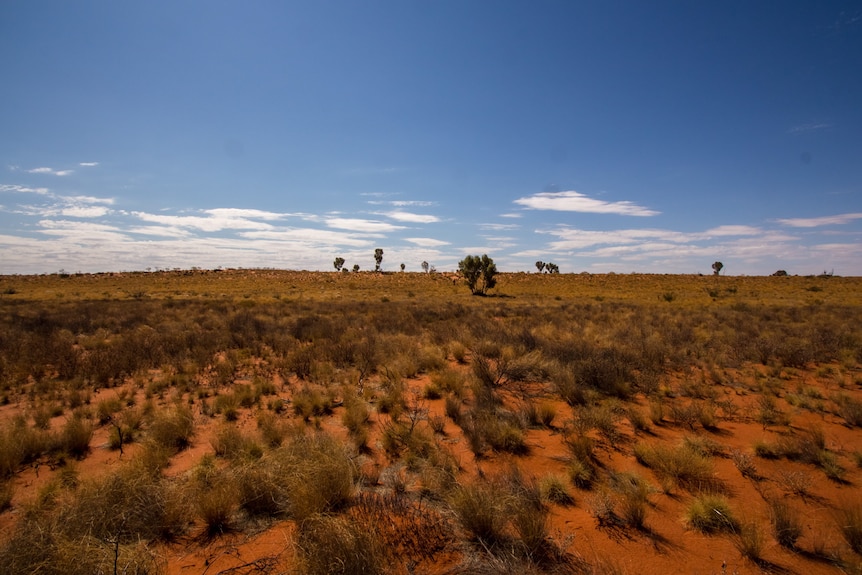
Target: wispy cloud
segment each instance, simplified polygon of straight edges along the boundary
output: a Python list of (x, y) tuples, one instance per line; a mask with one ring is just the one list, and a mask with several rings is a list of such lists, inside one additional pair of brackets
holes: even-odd
[(371, 220), (355, 218), (329, 218), (325, 220), (325, 224), (329, 227), (354, 231), (358, 232), (377, 233), (382, 233), (395, 231), (405, 229), (405, 227), (391, 224), (375, 220)]
[(490, 223), (481, 223), (477, 226), (482, 230), (489, 231), (495, 231), (512, 230), (519, 229), (521, 226), (518, 224), (512, 224)]
[(775, 220), (780, 224), (793, 227), (804, 228), (810, 228), (815, 227), (847, 224), (858, 219), (862, 219), (862, 213), (849, 213), (836, 215), (811, 218), (799, 218), (781, 219)]
[(414, 200), (395, 200), (390, 202), (391, 205), (398, 207), (416, 206), (421, 207), (425, 207), (434, 206), (438, 203), (434, 201)]
[(244, 217), (238, 216), (231, 210), (227, 210), (228, 213), (209, 213), (205, 216), (190, 216), (155, 214), (143, 212), (131, 212), (135, 216), (145, 222), (160, 224), (172, 228), (190, 228), (208, 232), (216, 232), (231, 229), (252, 229), (263, 230), (272, 229), (273, 225)]
[(57, 176), (66, 176), (71, 174), (75, 171), (71, 170), (56, 170), (52, 168), (48, 167), (40, 167), (27, 170), (26, 171), (31, 174), (47, 174)]
[(653, 216), (661, 213), (641, 206), (629, 201), (608, 202), (592, 198), (575, 191), (565, 191), (561, 192), (543, 192), (517, 199), (513, 202), (528, 209), (610, 214), (634, 216)]
[(763, 231), (761, 228), (742, 225), (723, 225), (706, 231), (703, 235), (709, 237), (736, 236), (748, 236), (761, 234)]
[(30, 193), (33, 193), (42, 195), (46, 195), (50, 193), (48, 188), (41, 187), (39, 188), (34, 188), (26, 186), (17, 185), (11, 184), (0, 184), (0, 192)]
[(813, 122), (811, 123), (802, 124), (789, 128), (787, 131), (788, 134), (799, 134), (830, 128), (833, 126), (829, 123), (817, 122)]
[(500, 214), (500, 217), (507, 218), (512, 218), (514, 219), (523, 217), (523, 214), (517, 213), (502, 213), (504, 214)]
[(448, 242), (431, 238), (403, 238), (408, 242), (412, 243), (421, 247), (438, 247), (451, 244)]
[(99, 165), (99, 162), (80, 162), (78, 165), (82, 167), (95, 167)]
[(291, 228), (277, 230), (244, 232), (240, 233), (241, 237), (252, 239), (263, 239), (284, 242), (299, 242), (305, 245), (320, 247), (324, 246), (328, 248), (341, 246), (364, 247), (372, 245), (371, 238), (375, 237), (374, 234), (355, 234), (310, 228)]
[(398, 210), (381, 214), (397, 221), (416, 223), (434, 223), (440, 221), (438, 217), (426, 214), (417, 214)]
[(88, 218), (93, 218), (105, 216), (111, 212), (111, 210), (103, 206), (70, 206), (61, 209), (60, 214), (67, 217)]

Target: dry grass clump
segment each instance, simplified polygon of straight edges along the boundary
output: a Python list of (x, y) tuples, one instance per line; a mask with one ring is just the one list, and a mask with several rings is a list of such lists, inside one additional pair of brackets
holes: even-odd
[(765, 538), (762, 530), (759, 524), (755, 521), (744, 521), (738, 527), (733, 535), (732, 539), (735, 547), (739, 550), (742, 556), (756, 562), (760, 560), (765, 544)]
[(91, 423), (83, 419), (79, 414), (75, 414), (65, 422), (56, 439), (56, 448), (66, 453), (75, 458), (83, 458), (88, 452), (90, 448), (90, 444), (93, 434), (93, 428)]
[(263, 447), (249, 435), (244, 433), (232, 424), (225, 423), (216, 430), (213, 437), (210, 442), (214, 450), (215, 456), (230, 459), (259, 459), (263, 454)]
[(417, 502), (402, 494), (394, 493), (382, 494), (374, 492), (364, 492), (359, 494), (346, 512), (349, 517), (373, 532), (377, 541), (384, 542), (389, 550), (392, 561), (417, 564), (423, 561), (434, 561), (440, 553), (451, 547), (456, 541), (455, 531), (449, 515), (426, 503)]
[(591, 488), (596, 478), (596, 463), (594, 454), (595, 444), (592, 438), (582, 433), (575, 432), (568, 434), (564, 437), (564, 442), (570, 454), (566, 469), (570, 479), (575, 486), (582, 489), (587, 489)]
[(862, 504), (855, 502), (840, 506), (836, 514), (836, 521), (839, 528), (840, 532), (848, 546), (858, 555), (862, 555)]
[(847, 394), (841, 393), (835, 395), (832, 399), (837, 407), (837, 413), (845, 422), (849, 427), (862, 427), (862, 402), (856, 400)]
[(0, 479), (0, 513), (1, 513), (11, 507), (11, 503), (14, 495), (14, 487), (11, 481)]
[(310, 575), (361, 574), (373, 575), (387, 572), (387, 548), (375, 535), (374, 530), (348, 516), (335, 516), (316, 513), (308, 516), (299, 523), (296, 544), (297, 556), (302, 572)]
[(620, 494), (619, 517), (626, 525), (638, 529), (643, 529), (649, 505), (649, 494), (654, 490), (645, 480), (635, 473), (612, 473), (610, 477), (610, 485), (613, 490)]
[(711, 461), (705, 456), (684, 443), (677, 447), (671, 447), (659, 444), (649, 445), (645, 443), (639, 443), (634, 446), (634, 453), (637, 460), (643, 465), (652, 469), (659, 479), (665, 492), (672, 492), (676, 486), (680, 486), (690, 491), (711, 490), (721, 489), (721, 484), (715, 476)]
[(290, 516), (300, 521), (314, 514), (334, 511), (346, 505), (354, 495), (356, 471), (355, 464), (342, 444), (334, 438), (322, 432), (317, 432), (295, 436), (283, 446), (271, 454), (281, 471), (281, 480), (286, 483), (290, 501)]
[(479, 547), (499, 558), (506, 555), (532, 565), (549, 565), (564, 563), (567, 558), (550, 537), (548, 516), (549, 510), (544, 501), (540, 484), (534, 480), (523, 477), (517, 469), (513, 468), (507, 474), (487, 480), (482, 479), (456, 487), (449, 497), (449, 504), (462, 526)]
[(542, 477), (539, 481), (539, 488), (543, 500), (549, 503), (565, 506), (574, 505), (575, 501), (574, 497), (570, 494), (566, 483), (565, 478), (557, 475), (550, 474)]
[(50, 447), (51, 441), (49, 432), (28, 426), (26, 421), (22, 416), (14, 419), (11, 425), (0, 427), (0, 478), (6, 478), (11, 476), (18, 470), (20, 466), (34, 460), (44, 453)]
[(769, 505), (769, 517), (773, 535), (775, 539), (781, 546), (791, 550), (795, 548), (797, 539), (802, 535), (803, 527), (799, 511), (786, 501), (780, 498), (773, 498), (768, 501)]
[(467, 532), (471, 538), (488, 547), (494, 547), (506, 540), (506, 528), (508, 517), (505, 504), (497, 488), (492, 484), (485, 481), (478, 481), (458, 486), (450, 496), (449, 504), (462, 526)]
[(688, 506), (685, 513), (685, 521), (688, 526), (704, 533), (733, 532), (737, 530), (739, 526), (738, 522), (735, 518), (726, 498), (720, 495), (706, 493), (695, 497)]
[(86, 534), (105, 541), (113, 541), (119, 539), (124, 542), (171, 540), (186, 529), (189, 517), (183, 495), (176, 484), (157, 476), (140, 472), (140, 468), (133, 462), (119, 471), (101, 479), (84, 483), (60, 512), (60, 525), (67, 536), (74, 538)]
[(149, 438), (158, 445), (177, 452), (186, 448), (190, 445), (195, 431), (194, 415), (189, 408), (183, 405), (176, 405), (171, 409), (158, 412), (153, 419), (148, 428)]
[(215, 460), (211, 455), (206, 455), (192, 471), (192, 479), (189, 486), (189, 494), (199, 518), (203, 521), (207, 536), (219, 535), (231, 530), (233, 526), (235, 512), (239, 504), (239, 495), (234, 475), (230, 470), (221, 468), (216, 465)]

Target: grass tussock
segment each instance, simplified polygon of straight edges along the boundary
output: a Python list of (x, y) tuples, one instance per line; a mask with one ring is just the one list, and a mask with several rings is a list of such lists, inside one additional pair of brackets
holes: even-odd
[(657, 444), (638, 443), (633, 448), (635, 456), (638, 462), (654, 471), (666, 492), (671, 492), (677, 487), (681, 487), (690, 491), (714, 491), (722, 488), (721, 482), (715, 475), (712, 463), (707, 456), (685, 443), (676, 447)]
[(685, 512), (685, 522), (691, 528), (704, 533), (710, 534), (724, 532), (732, 533), (738, 530), (739, 524), (734, 515), (726, 498), (720, 495), (712, 494), (702, 494), (694, 498), (689, 504)]
[(319, 514), (312, 514), (302, 520), (299, 525), (296, 543), (297, 556), (303, 573), (311, 575), (355, 574), (359, 573), (373, 575), (387, 572), (387, 547), (375, 537), (374, 531), (348, 517)]

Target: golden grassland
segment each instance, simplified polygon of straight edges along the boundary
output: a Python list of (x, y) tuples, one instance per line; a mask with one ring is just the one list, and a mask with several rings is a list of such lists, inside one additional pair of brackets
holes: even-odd
[(668, 573), (801, 573), (862, 572), (862, 278), (503, 273), (489, 297), (475, 297), (454, 275), (406, 273), (332, 273), (268, 270), (193, 271), (0, 277), (0, 573)]
[[(264, 269), (254, 270), (134, 272), (94, 274), (53, 274), (33, 276), (0, 276), (0, 295), (4, 300), (65, 301), (92, 301), (137, 298), (176, 299), (251, 299), (257, 301), (286, 299), (333, 300), (343, 299), (376, 300), (387, 298), (394, 300), (440, 298), (463, 302), (473, 301), (467, 289), (453, 281), (455, 274), (391, 273), (362, 272), (358, 273), (308, 272)], [(512, 298), (521, 303), (548, 303), (548, 298), (556, 298), (649, 304), (659, 302), (698, 306), (743, 303), (751, 305), (816, 305), (827, 303), (857, 306), (862, 304), (862, 278), (827, 276), (719, 276), (640, 274), (559, 274), (503, 273), (498, 275), (498, 285), (491, 293), (491, 298)]]

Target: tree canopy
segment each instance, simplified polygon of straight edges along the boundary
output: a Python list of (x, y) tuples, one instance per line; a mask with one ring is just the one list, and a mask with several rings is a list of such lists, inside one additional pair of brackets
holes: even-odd
[(485, 254), (481, 256), (469, 255), (459, 262), (459, 270), (465, 280), (473, 295), (486, 295), (488, 289), (492, 289), (496, 284), (495, 276), (497, 272), (496, 266), (492, 259)]

